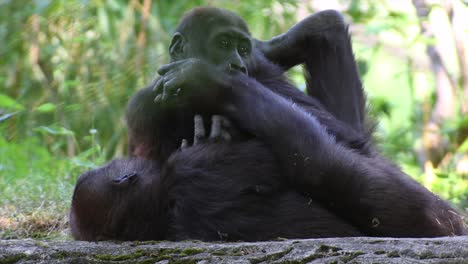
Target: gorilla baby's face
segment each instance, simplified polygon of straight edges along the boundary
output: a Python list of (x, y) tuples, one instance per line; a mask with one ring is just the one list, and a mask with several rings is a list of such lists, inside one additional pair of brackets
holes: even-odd
[(203, 59), (231, 73), (238, 73), (249, 74), (249, 70), (252, 66), (253, 56), (253, 44), (250, 33), (245, 21), (234, 13), (227, 10), (211, 7), (202, 7), (194, 9), (186, 14), (178, 26), (171, 42), (169, 49), (172, 60), (178, 60), (190, 58), (196, 58)]
[(159, 169), (155, 162), (141, 159), (116, 159), (104, 166), (82, 174), (77, 181), (72, 200), (70, 216), (70, 224), (73, 237), (77, 240), (95, 241), (104, 240), (130, 240), (135, 239), (144, 240), (144, 236), (155, 236), (155, 231), (158, 226), (155, 215), (158, 208), (156, 202), (157, 188), (159, 181)]

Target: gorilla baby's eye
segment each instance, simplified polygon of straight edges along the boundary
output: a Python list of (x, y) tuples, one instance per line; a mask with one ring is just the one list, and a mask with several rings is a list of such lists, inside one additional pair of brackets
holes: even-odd
[(244, 56), (248, 55), (250, 51), (249, 52), (249, 48), (245, 46), (241, 46), (239, 49), (240, 54)]
[(249, 55), (250, 51), (250, 45), (244, 42), (242, 42), (239, 47), (239, 52), (242, 56), (246, 56)]
[(117, 177), (113, 179), (112, 180), (113, 183), (118, 185), (126, 183), (126, 184), (135, 182), (138, 178), (138, 174), (135, 172), (131, 172)]
[(219, 43), (220, 47), (224, 49), (228, 48), (229, 46), (229, 41), (226, 39), (221, 39)]

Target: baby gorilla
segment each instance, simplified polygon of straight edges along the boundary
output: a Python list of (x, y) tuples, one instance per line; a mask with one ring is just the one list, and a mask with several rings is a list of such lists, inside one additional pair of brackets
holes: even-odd
[[(219, 240), (237, 241), (235, 240), (253, 241), (273, 239), (277, 237), (296, 238), (351, 236), (363, 235), (353, 227), (314, 203), (306, 196), (292, 189), (281, 179), (275, 158), (261, 142), (251, 140), (244, 143), (230, 144), (230, 134), (225, 130), (229, 125), (225, 118), (213, 115), (209, 137), (205, 139), (205, 130), (202, 118), (197, 115), (194, 119), (194, 145), (189, 147), (186, 139), (182, 141), (181, 148), (172, 155), (167, 163), (162, 167), (156, 162), (137, 158), (114, 160), (102, 167), (85, 173), (79, 177), (73, 196), (70, 217), (72, 234), (75, 239), (92, 241), (103, 240), (172, 240), (195, 239), (208, 241)], [(259, 165), (253, 170), (248, 160)], [(219, 173), (220, 168), (227, 173)], [(328, 228), (331, 224), (335, 228)]]
[[(161, 207), (167, 206), (165, 197), (161, 197), (160, 184), (160, 167), (158, 162), (139, 158), (131, 158), (129, 159), (115, 159), (104, 166), (87, 172), (81, 175), (78, 180), (73, 194), (70, 217), (71, 229), (73, 237), (78, 240), (136, 239), (152, 239), (163, 236), (158, 228), (160, 221), (165, 223), (166, 219), (161, 217)], [(212, 119), (211, 132), (207, 142), (217, 142), (221, 140), (230, 141), (230, 134), (222, 127), (230, 127), (229, 122), (225, 118), (215, 115)], [(197, 114), (194, 118), (194, 146), (205, 142), (205, 131), (202, 117)], [(187, 140), (183, 139), (180, 148), (184, 149), (188, 147)]]

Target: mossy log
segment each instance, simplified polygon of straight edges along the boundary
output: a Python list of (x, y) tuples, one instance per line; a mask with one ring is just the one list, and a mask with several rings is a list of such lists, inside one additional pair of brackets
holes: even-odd
[(30, 240), (6, 240), (0, 241), (0, 263), (130, 263), (254, 263), (399, 263), (468, 263), (468, 237), (459, 237), (428, 239), (371, 238), (363, 237), (361, 238), (341, 238), (293, 240), (247, 243), (243, 242), (231, 243), (208, 243), (196, 241), (172, 242), (163, 241), (141, 242), (127, 242), (119, 243), (105, 242), (95, 243), (71, 241), (57, 242)]

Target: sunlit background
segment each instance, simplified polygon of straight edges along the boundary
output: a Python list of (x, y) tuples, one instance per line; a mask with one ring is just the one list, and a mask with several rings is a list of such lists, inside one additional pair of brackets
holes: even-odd
[[(247, 0), (192, 1), (156, 0), (106, 0), (58, 1), (0, 0), (0, 238), (33, 237), (67, 237), (67, 212), (74, 184), (79, 174), (114, 157), (126, 155), (127, 140), (123, 114), (129, 96), (156, 77), (157, 67), (168, 62), (167, 48), (174, 28), (182, 14), (196, 5), (213, 5), (229, 9), (237, 13), (246, 20), (254, 36), (265, 40), (285, 31), (301, 19), (316, 11), (332, 8), (342, 11), (349, 23), (355, 52), (370, 104), (371, 115), (379, 120), (376, 139), (382, 152), (397, 163), (414, 178), (458, 207), (467, 210), (468, 206), (468, 9), (466, 1), (394, 0), (327, 0), (305, 1)], [(304, 85), (300, 67), (296, 67), (289, 74), (298, 87), (303, 89)]]

